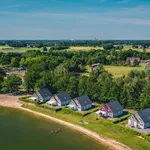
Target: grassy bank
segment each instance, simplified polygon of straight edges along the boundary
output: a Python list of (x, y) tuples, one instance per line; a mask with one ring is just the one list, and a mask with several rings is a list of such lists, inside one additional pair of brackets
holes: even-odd
[[(136, 131), (130, 129), (118, 124), (115, 124), (111, 121), (103, 119), (96, 120), (96, 114), (94, 113), (92, 113), (88, 115), (83, 117), (83, 116), (76, 115), (69, 113), (65, 113), (64, 111), (54, 112), (54, 111), (38, 107), (35, 105), (27, 103), (22, 106), (31, 110), (39, 112), (65, 121), (78, 125), (79, 125), (95, 132), (101, 135), (102, 136), (111, 138), (117, 140), (117, 141), (129, 146), (130, 147), (134, 150), (149, 150), (150, 148), (150, 142), (148, 142), (150, 138), (147, 135), (144, 141), (143, 139), (142, 139), (137, 136), (141, 135)], [(85, 121), (86, 123), (86, 124), (84, 123)]]

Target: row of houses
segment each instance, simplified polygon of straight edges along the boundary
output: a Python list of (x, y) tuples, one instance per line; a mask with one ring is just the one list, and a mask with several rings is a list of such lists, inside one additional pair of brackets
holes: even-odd
[[(44, 103), (44, 101), (47, 105), (54, 106), (66, 106), (71, 109), (77, 111), (84, 111), (92, 108), (92, 102), (88, 96), (82, 96), (72, 99), (71, 99), (70, 95), (66, 92), (60, 92), (56, 94), (53, 95), (48, 88), (44, 88), (39, 90), (33, 94), (32, 99), (33, 100), (37, 101), (39, 103)], [(148, 108), (137, 112), (128, 118), (128, 126), (135, 128), (143, 129), (148, 128), (150, 127), (150, 108)], [(118, 118), (124, 115), (124, 109), (121, 105), (118, 100), (104, 104), (96, 113), (99, 115), (106, 118)]]
[(66, 92), (60, 92), (56, 94), (53, 95), (48, 88), (44, 88), (39, 90), (33, 94), (32, 99), (33, 100), (37, 101), (39, 103), (46, 103), (48, 105), (56, 107), (57, 106), (66, 106), (71, 109), (79, 111), (89, 110), (88, 109), (92, 108), (92, 102), (89, 97), (85, 95), (72, 99), (71, 99), (70, 95)]

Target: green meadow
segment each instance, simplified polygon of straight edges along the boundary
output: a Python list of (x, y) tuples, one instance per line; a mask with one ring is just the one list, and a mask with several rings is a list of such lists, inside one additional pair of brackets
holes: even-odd
[(142, 65), (141, 65), (138, 67), (123, 66), (109, 66), (111, 65), (107, 66), (104, 66), (105, 70), (112, 74), (114, 77), (120, 77), (124, 75), (127, 76), (125, 75), (129, 75), (127, 74), (132, 70), (136, 70), (134, 69), (139, 70), (144, 70), (145, 66), (144, 64)]

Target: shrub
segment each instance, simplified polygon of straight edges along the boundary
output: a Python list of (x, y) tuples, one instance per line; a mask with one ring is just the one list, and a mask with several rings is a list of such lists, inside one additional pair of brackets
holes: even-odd
[(37, 104), (37, 106), (42, 108), (50, 110), (56, 112), (60, 111), (62, 108), (58, 108), (49, 106), (46, 104)]
[(70, 114), (77, 115), (82, 117), (84, 115), (82, 113), (75, 111), (65, 107), (63, 107), (62, 110), (62, 112), (66, 114)]
[(150, 138), (148, 133), (147, 135), (145, 134), (141, 134), (141, 135), (146, 141), (150, 142)]
[(127, 114), (127, 115), (121, 117), (113, 121), (114, 124), (116, 124), (125, 120), (131, 116), (131, 114)]
[(82, 113), (84, 115), (82, 116), (86, 116), (99, 110), (98, 106), (97, 108), (92, 109)]
[(25, 102), (29, 103), (33, 103), (36, 104), (37, 102), (30, 99), (30, 96), (25, 97), (19, 98), (19, 100)]

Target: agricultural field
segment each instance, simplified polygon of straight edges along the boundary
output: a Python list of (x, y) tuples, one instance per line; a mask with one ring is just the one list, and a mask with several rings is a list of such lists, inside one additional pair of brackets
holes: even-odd
[[(136, 48), (132, 48), (132, 45), (125, 45), (123, 49), (123, 50), (127, 50), (131, 49), (136, 50), (140, 52), (144, 52), (143, 51), (142, 47), (141, 49)], [(146, 52), (150, 53), (150, 48), (145, 50), (147, 51)]]
[(72, 46), (67, 50), (70, 51), (87, 51), (95, 49), (93, 50), (100, 50), (98, 49), (103, 50), (103, 47), (91, 47), (77, 46)]
[(12, 47), (5, 45), (7, 46), (0, 46), (0, 52), (8, 53), (11, 52), (16, 52), (21, 53), (31, 50), (42, 50), (42, 48), (27, 48), (29, 47), (17, 48)]
[(139, 67), (135, 67), (123, 66), (104, 66), (105, 70), (106, 70), (114, 76), (112, 77), (120, 77), (124, 75), (126, 76), (126, 74), (127, 76), (130, 71), (135, 69), (140, 70), (144, 70), (145, 66), (146, 65), (140, 65)]

